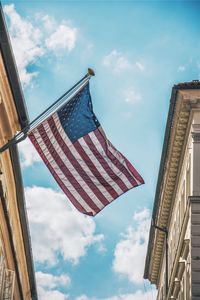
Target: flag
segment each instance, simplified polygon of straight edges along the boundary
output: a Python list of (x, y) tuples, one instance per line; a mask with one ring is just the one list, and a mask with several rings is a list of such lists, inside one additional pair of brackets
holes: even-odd
[(143, 179), (131, 164), (110, 142), (106, 137), (100, 124), (93, 111), (92, 103), (89, 88), (88, 82), (75, 96), (45, 120), (40, 123), (37, 127), (30, 131), (28, 136), (53, 176), (61, 188), (68, 198), (79, 211), (88, 215), (94, 216), (115, 199), (127, 191), (144, 183)]

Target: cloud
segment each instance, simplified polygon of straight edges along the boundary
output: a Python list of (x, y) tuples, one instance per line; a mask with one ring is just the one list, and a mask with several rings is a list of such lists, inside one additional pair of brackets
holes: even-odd
[(106, 298), (104, 298), (98, 299), (94, 297), (90, 298), (85, 295), (81, 295), (80, 297), (76, 298), (76, 300), (143, 300), (152, 299), (156, 299), (157, 290), (153, 289), (150, 291), (144, 292), (140, 290), (139, 290), (134, 293), (124, 294), (113, 296)]
[(157, 292), (155, 290), (151, 291), (143, 292), (140, 290), (139, 290), (134, 293), (126, 294), (115, 296), (109, 298), (103, 299), (106, 300), (143, 300), (152, 299), (156, 299), (156, 296)]
[(27, 67), (33, 64), (39, 58), (44, 55), (44, 49), (41, 43), (41, 39), (42, 35), (41, 30), (32, 25), (31, 22), (24, 19), (17, 13), (13, 4), (4, 6), (4, 11), (7, 17), (8, 21), (10, 35), (12, 44), (21, 81), (22, 81), (23, 85), (28, 85), (33, 77), (37, 76), (37, 72), (28, 72)]
[(104, 236), (100, 234), (96, 235), (95, 232), (95, 222), (90, 218), (83, 215), (78, 212), (70, 205), (68, 200), (64, 194), (55, 191), (50, 188), (48, 188), (33, 186), (35, 187), (29, 187), (25, 189), (26, 201), (32, 239), (33, 251), (35, 261), (42, 263), (47, 263), (50, 265), (55, 265), (57, 261), (57, 255), (62, 255), (63, 259), (76, 264), (82, 256), (86, 255), (87, 248), (93, 244), (98, 244), (102, 242)]
[(144, 70), (144, 65), (140, 62), (138, 62), (140, 61), (136, 62), (136, 66), (142, 73)]
[(50, 37), (46, 39), (45, 43), (47, 48), (56, 52), (56, 51), (60, 49), (64, 49), (70, 51), (75, 47), (75, 45), (77, 38), (77, 29), (75, 28), (73, 28), (65, 24), (61, 24), (57, 29)]
[(130, 281), (137, 284), (141, 284), (143, 280), (144, 265), (148, 240), (150, 223), (150, 211), (145, 208), (134, 215), (133, 219), (137, 226), (130, 226), (127, 230), (122, 239), (116, 246), (114, 254), (113, 269), (116, 273), (127, 276)]
[(103, 66), (111, 68), (115, 73), (118, 73), (124, 70), (134, 69), (135, 67), (141, 71), (142, 72), (143, 72), (145, 68), (143, 64), (141, 62), (137, 61), (136, 61), (135, 65), (129, 62), (129, 60), (121, 53), (115, 49), (105, 56), (104, 57), (102, 61)]
[(133, 219), (138, 222), (142, 222), (147, 219), (149, 219), (150, 213), (150, 211), (148, 209), (144, 208), (144, 209), (140, 211), (135, 213)]
[(46, 290), (43, 288), (39, 286), (38, 287), (38, 291), (39, 299), (42, 300), (65, 300), (69, 299), (68, 295), (66, 295), (61, 292), (57, 290)]
[(26, 167), (30, 166), (34, 163), (36, 162), (40, 162), (41, 160), (41, 159), (38, 153), (35, 149), (34, 147), (28, 138), (27, 139), (20, 143), (19, 142), (18, 148), (19, 146), (20, 159), (22, 166), (22, 167)]
[(4, 9), (8, 22), (8, 27), (15, 56), (20, 78), (24, 88), (30, 84), (32, 79), (38, 75), (38, 71), (30, 71), (30, 67), (35, 66), (38, 61), (43, 57), (48, 54), (56, 55), (58, 50), (71, 51), (75, 47), (77, 39), (77, 28), (67, 24), (67, 20), (62, 20), (60, 24), (59, 24), (51, 17), (47, 15), (36, 14), (35, 18), (32, 18), (32, 22), (27, 18), (23, 18), (16, 10), (14, 4), (9, 5), (5, 5)]
[(123, 91), (123, 95), (122, 96), (125, 102), (132, 104), (134, 104), (141, 101), (142, 97), (140, 93), (136, 92), (134, 88), (132, 87), (131, 87), (127, 88), (127, 89)]
[(113, 50), (107, 55), (103, 58), (102, 63), (105, 66), (111, 68), (114, 72), (119, 73), (121, 71), (126, 70), (131, 68), (131, 64), (130, 63), (127, 59), (127, 58), (122, 55), (121, 53), (116, 50)]
[(66, 275), (56, 276), (51, 274), (40, 272), (36, 272), (36, 276), (37, 286), (39, 298), (41, 300), (66, 300), (68, 299), (68, 295), (66, 295), (59, 291), (59, 287), (65, 287), (69, 285), (70, 283), (70, 278)]
[(55, 18), (50, 17), (52, 16), (46, 15), (37, 14), (36, 16), (37, 20), (41, 20), (43, 22), (44, 28), (48, 31), (52, 32), (57, 25), (54, 19)]
[(44, 288), (51, 289), (53, 289), (57, 287), (58, 286), (67, 286), (70, 284), (70, 280), (69, 276), (65, 275), (56, 276), (48, 273), (44, 273), (40, 271), (38, 272), (36, 272), (36, 278), (38, 285), (39, 285)]
[(76, 300), (90, 300), (86, 295), (82, 295), (78, 297), (77, 296)]
[(186, 67), (182, 65), (178, 67), (178, 72), (184, 72), (186, 69)]

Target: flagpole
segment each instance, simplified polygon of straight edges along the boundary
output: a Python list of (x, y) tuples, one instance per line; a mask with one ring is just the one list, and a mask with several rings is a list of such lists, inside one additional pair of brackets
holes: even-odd
[(4, 145), (0, 148), (0, 153), (1, 153), (8, 149), (11, 145), (16, 144), (26, 139), (28, 132), (33, 125), (44, 119), (44, 116), (48, 116), (51, 110), (53, 111), (54, 109), (59, 107), (62, 102), (68, 98), (69, 98), (70, 94), (73, 95), (73, 93), (77, 88), (82, 86), (82, 84), (88, 82), (91, 77), (96, 75), (95, 74), (94, 71), (90, 68), (88, 68), (88, 71), (86, 75), (82, 78), (71, 88), (60, 97), (51, 105), (46, 109), (38, 116), (26, 126), (11, 139)]

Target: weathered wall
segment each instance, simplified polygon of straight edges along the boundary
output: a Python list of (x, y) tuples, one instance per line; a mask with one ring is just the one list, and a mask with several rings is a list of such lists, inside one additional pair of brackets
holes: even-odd
[[(22, 296), (27, 300), (31, 299), (25, 254), (22, 234), (22, 230), (19, 215), (19, 211), (16, 196), (16, 192), (15, 181), (13, 173), (13, 168), (9, 150), (8, 150), (1, 154), (0, 155), (0, 191), (1, 189), (0, 198), (0, 244), (1, 246), (0, 253), (4, 258), (6, 268), (15, 271), (14, 300), (21, 300)], [(17, 130), (20, 130), (20, 127), (17, 114), (12, 96), (3, 61), (1, 54), (0, 55), (0, 146), (6, 143), (8, 139), (14, 136)]]

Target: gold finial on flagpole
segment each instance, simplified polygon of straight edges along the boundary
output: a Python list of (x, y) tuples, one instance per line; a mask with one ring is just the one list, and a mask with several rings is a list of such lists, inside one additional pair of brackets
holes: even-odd
[(88, 68), (88, 74), (91, 76), (95, 76), (95, 72), (92, 70), (94, 69)]

